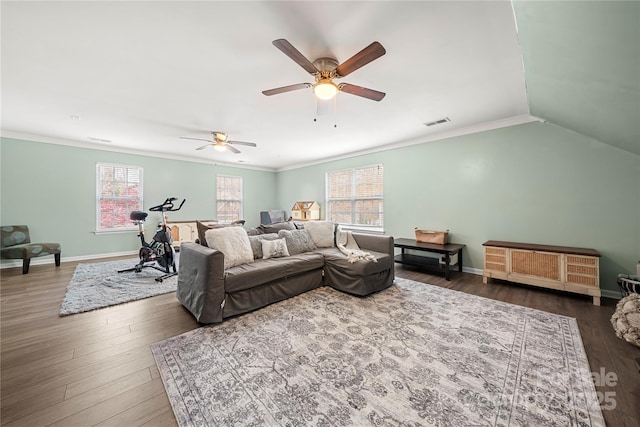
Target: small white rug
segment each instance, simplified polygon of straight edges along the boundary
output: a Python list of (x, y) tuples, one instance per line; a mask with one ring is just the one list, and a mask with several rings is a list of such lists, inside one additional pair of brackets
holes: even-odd
[(68, 287), (58, 315), (63, 316), (83, 312), (176, 291), (177, 285), (177, 275), (159, 282), (154, 279), (165, 273), (152, 268), (144, 268), (139, 274), (134, 271), (118, 273), (119, 270), (131, 268), (139, 262), (137, 258), (132, 259), (111, 261), (96, 263), (78, 264)]

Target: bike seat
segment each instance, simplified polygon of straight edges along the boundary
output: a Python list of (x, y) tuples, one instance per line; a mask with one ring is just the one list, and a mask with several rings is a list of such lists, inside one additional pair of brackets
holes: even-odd
[(130, 219), (136, 221), (145, 221), (145, 220), (148, 215), (146, 212), (138, 211), (132, 211), (130, 214)]

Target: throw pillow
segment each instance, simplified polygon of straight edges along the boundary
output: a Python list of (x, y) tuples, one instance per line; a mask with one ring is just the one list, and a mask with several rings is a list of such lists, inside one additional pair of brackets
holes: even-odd
[(334, 236), (335, 230), (335, 224), (330, 221), (310, 221), (305, 224), (305, 228), (310, 234), (313, 241), (318, 248), (331, 247), (335, 246), (335, 240)]
[(262, 243), (263, 240), (274, 240), (280, 237), (274, 233), (269, 234), (255, 235), (250, 235), (249, 238), (254, 259), (259, 259), (263, 258)]
[(249, 238), (245, 230), (241, 227), (228, 227), (206, 230), (205, 237), (208, 247), (218, 250), (224, 254), (224, 268), (227, 269), (242, 264), (253, 262), (254, 259)]
[(255, 236), (264, 234), (263, 230), (262, 230), (258, 228), (252, 228), (247, 230), (247, 234), (250, 236)]
[(208, 225), (196, 220), (196, 224), (197, 228), (199, 243), (204, 246), (206, 247), (208, 246), (205, 235), (206, 231), (213, 229), (223, 228), (227, 226), (228, 225), (222, 224), (214, 224)]
[(290, 256), (286, 243), (285, 238), (281, 238), (273, 240), (263, 240), (262, 243), (263, 259), (265, 259)]
[(286, 221), (288, 222), (284, 222), (269, 224), (264, 224), (257, 227), (262, 230), (265, 234), (270, 233), (277, 233), (281, 230), (295, 230), (296, 228), (295, 223), (291, 221)]
[(290, 255), (295, 255), (317, 249), (309, 233), (306, 229), (302, 229), (298, 230), (279, 230), (278, 236), (285, 239)]

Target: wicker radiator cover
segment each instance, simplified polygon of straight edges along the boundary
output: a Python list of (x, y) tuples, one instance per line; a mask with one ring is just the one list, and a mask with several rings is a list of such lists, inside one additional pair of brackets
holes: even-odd
[(560, 254), (554, 254), (526, 251), (511, 250), (511, 272), (547, 278), (553, 280), (560, 280)]
[(488, 278), (494, 278), (543, 287), (557, 289), (592, 296), (594, 304), (599, 305), (601, 293), (599, 286), (599, 253), (593, 249), (574, 248), (509, 242), (489, 241), (484, 244), (484, 261), (483, 282), (488, 283)]

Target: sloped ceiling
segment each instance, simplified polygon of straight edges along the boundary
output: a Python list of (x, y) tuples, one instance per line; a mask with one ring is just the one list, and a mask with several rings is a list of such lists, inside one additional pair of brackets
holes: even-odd
[[(33, 135), (46, 142), (74, 141), (77, 145), (202, 161), (280, 170), (332, 158), (531, 121), (536, 116), (639, 155), (639, 83), (638, 2), (546, 1), (519, 2), (499, 1), (293, 1), (192, 1), (6, 1), (1, 1), (2, 135), (7, 136)], [(286, 38), (307, 58), (335, 57), (341, 63), (376, 39), (388, 50), (386, 54), (341, 81), (386, 92), (386, 98), (378, 102), (340, 93), (334, 105), (318, 105), (309, 88), (266, 98), (260, 91), (314, 79), (270, 43), (278, 38)], [(207, 138), (212, 130), (227, 132), (232, 139), (258, 143), (258, 148), (242, 147), (242, 154), (220, 153), (211, 149), (196, 151), (201, 142), (182, 140), (181, 136)], [(430, 128), (423, 124), (448, 116), (452, 121)]]
[(640, 155), (640, 1), (514, 1), (514, 7), (523, 59), (530, 111), (533, 115), (630, 152)]

